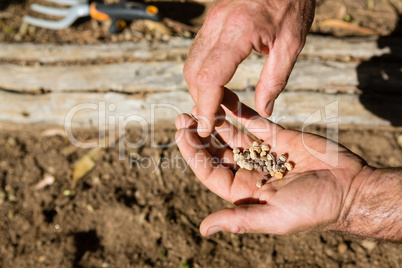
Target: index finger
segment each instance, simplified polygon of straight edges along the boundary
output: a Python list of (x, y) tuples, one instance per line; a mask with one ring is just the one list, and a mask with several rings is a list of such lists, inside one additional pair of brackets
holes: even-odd
[(197, 115), (201, 118), (198, 118), (200, 122), (198, 130), (199, 135), (203, 137), (210, 135), (213, 130), (215, 125), (214, 121), (218, 113), (224, 94), (224, 87), (232, 78), (238, 66), (248, 55), (252, 48), (250, 44), (236, 37), (228, 38), (227, 36), (223, 37), (221, 36), (204, 61), (197, 78)]

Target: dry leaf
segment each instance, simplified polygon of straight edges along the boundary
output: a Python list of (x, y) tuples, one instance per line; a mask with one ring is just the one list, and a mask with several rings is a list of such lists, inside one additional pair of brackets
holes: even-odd
[(144, 23), (148, 29), (149, 28), (152, 31), (154, 31), (163, 35), (170, 35), (172, 34), (170, 29), (163, 23), (161, 22), (157, 22), (149, 20), (144, 20)]
[(365, 36), (370, 35), (374, 35), (378, 34), (377, 32), (371, 29), (359, 26), (352, 23), (336, 19), (327, 19), (320, 23), (320, 27), (325, 27), (341, 29), (350, 33), (348, 34), (354, 35)]
[(74, 166), (73, 175), (72, 174), (73, 179), (71, 187), (73, 191), (77, 185), (78, 181), (86, 175), (91, 171), (92, 171), (96, 164), (96, 163), (100, 158), (101, 148), (97, 147), (90, 151), (79, 160), (78, 160)]

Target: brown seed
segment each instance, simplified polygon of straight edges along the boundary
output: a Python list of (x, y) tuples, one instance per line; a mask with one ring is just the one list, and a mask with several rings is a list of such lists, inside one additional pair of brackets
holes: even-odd
[(294, 167), (292, 163), (287, 162), (286, 164), (285, 162), (285, 165), (286, 169), (290, 171), (291, 169), (292, 171)]
[(275, 175), (276, 178), (281, 179), (283, 178), (283, 173), (279, 172), (276, 172)]
[(244, 160), (240, 160), (236, 162), (237, 164), (240, 168), (244, 168), (244, 167), (246, 163)]
[(253, 169), (253, 164), (249, 163), (246, 163), (244, 166), (244, 168), (250, 171), (254, 170)]
[(245, 159), (249, 159), (250, 157), (250, 152), (247, 150), (246, 149), (243, 153)]
[(279, 161), (284, 162), (287, 160), (287, 156), (284, 154), (283, 154), (279, 157)]
[(271, 148), (267, 145), (261, 145), (262, 152), (263, 151), (268, 152), (270, 149)]

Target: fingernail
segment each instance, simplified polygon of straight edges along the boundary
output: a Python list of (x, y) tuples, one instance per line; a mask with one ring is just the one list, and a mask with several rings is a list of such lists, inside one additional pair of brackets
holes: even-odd
[(269, 116), (272, 115), (273, 109), (274, 104), (275, 100), (271, 100), (267, 105), (265, 110), (266, 112)]
[(209, 228), (207, 232), (207, 236), (217, 233), (222, 231), (222, 228), (217, 226)]

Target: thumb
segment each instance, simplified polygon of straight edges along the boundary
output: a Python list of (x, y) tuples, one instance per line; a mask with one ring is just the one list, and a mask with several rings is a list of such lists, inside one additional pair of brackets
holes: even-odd
[(260, 79), (256, 87), (255, 100), (256, 109), (261, 116), (267, 117), (272, 114), (274, 103), (275, 100), (285, 87), (288, 79), (296, 61), (299, 51), (296, 49), (291, 49), (284, 47), (277, 43), (276, 46), (281, 48), (277, 49), (272, 49), (265, 63), (261, 72)]
[(266, 204), (253, 204), (251, 205), (244, 205), (223, 209), (212, 214), (205, 218), (201, 224), (200, 229), (201, 234), (205, 236), (211, 235), (220, 231), (236, 233), (268, 233), (283, 234), (288, 232), (281, 216), (282, 214), (280, 209)]

